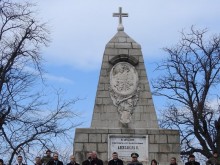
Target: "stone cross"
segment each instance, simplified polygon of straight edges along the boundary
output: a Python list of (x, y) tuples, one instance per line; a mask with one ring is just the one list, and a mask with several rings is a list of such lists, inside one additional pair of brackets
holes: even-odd
[(113, 13), (113, 17), (119, 17), (119, 22), (118, 31), (124, 31), (124, 28), (122, 24), (122, 17), (128, 17), (128, 13), (122, 13), (122, 7), (119, 7), (119, 13)]

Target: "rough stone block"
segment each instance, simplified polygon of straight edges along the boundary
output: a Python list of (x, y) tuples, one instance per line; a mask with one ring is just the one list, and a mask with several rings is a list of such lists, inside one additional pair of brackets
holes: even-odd
[(93, 113), (93, 119), (98, 120), (102, 119), (101, 118), (101, 117), (100, 113)]
[(105, 164), (107, 164), (108, 156), (107, 152), (103, 152), (99, 154), (99, 158), (102, 160), (106, 160), (106, 162), (104, 161)]
[(180, 153), (180, 144), (179, 143), (177, 144), (172, 144), (172, 152), (176, 153)]
[(104, 98), (110, 97), (109, 91), (98, 91), (97, 93), (97, 97)]
[(179, 143), (180, 141), (179, 136), (177, 135), (171, 135), (169, 136), (168, 137), (168, 143)]
[(109, 76), (100, 76), (99, 82), (102, 83), (106, 84), (109, 83), (110, 80)]
[(102, 102), (102, 98), (98, 98), (98, 96), (95, 101), (95, 104), (100, 104), (101, 106)]
[(109, 98), (103, 98), (103, 103), (104, 105), (108, 105), (112, 104), (112, 100)]
[(134, 134), (135, 132), (135, 130), (133, 129), (122, 129), (122, 133), (125, 134)]
[(104, 152), (108, 151), (108, 144), (106, 143), (98, 143), (98, 150), (96, 151), (100, 152)]
[(158, 155), (158, 159), (156, 159), (160, 162), (168, 162), (169, 158), (168, 160), (168, 154), (160, 153), (158, 153), (157, 157)]
[(82, 134), (84, 133), (79, 134), (79, 133), (75, 135), (75, 140), (76, 144), (78, 142), (88, 142), (88, 134)]
[[(118, 55), (118, 53), (117, 49), (109, 48), (105, 49), (105, 50), (104, 54), (107, 55)], [(109, 60), (110, 60), (110, 59), (109, 58)]]
[(97, 151), (97, 143), (84, 143), (83, 146), (86, 151)]
[(159, 147), (159, 152), (167, 153), (172, 151), (172, 145), (170, 144), (160, 144)]
[(135, 129), (135, 134), (137, 134), (146, 135), (147, 131), (146, 133), (146, 129)]
[(105, 105), (103, 109), (103, 112), (110, 112), (115, 113), (115, 117), (116, 116), (118, 112), (117, 111), (117, 107), (116, 107), (113, 105)]
[(101, 142), (101, 134), (89, 134), (89, 142)]
[(122, 133), (122, 130), (120, 129), (109, 129), (109, 134), (118, 134)]
[(155, 143), (155, 139), (154, 135), (149, 135), (149, 143), (151, 144)]
[(103, 91), (104, 89), (104, 85), (106, 84), (99, 83), (98, 88), (99, 91)]
[(106, 69), (102, 69), (104, 70), (101, 70), (100, 75), (103, 76), (108, 76), (107, 70)]
[(105, 90), (109, 91), (110, 84), (108, 83), (109, 84), (105, 84)]
[(105, 48), (114, 48), (114, 43), (108, 43)]
[(110, 63), (106, 62), (103, 62), (101, 67), (103, 71), (103, 69), (108, 69), (110, 67)]
[(74, 150), (75, 152), (79, 151), (83, 151), (83, 143), (75, 143), (74, 146)]
[(101, 134), (102, 138), (102, 143), (106, 143), (108, 139), (108, 134)]
[(149, 153), (149, 157), (148, 161), (149, 159), (148, 165), (152, 159), (154, 159), (159, 160), (156, 158), (156, 154), (154, 153)]
[(140, 45), (136, 43), (132, 43), (132, 47), (134, 48), (138, 48), (141, 49), (141, 46)]
[(129, 49), (129, 55), (136, 56), (142, 55), (141, 49)]
[(132, 38), (128, 37), (127, 38), (127, 42), (136, 43)]
[(127, 37), (119, 37), (118, 40), (118, 42), (123, 43), (127, 41), (126, 38)]
[(124, 54), (128, 55), (128, 49), (118, 49), (118, 54), (121, 55), (119, 54)]
[(157, 144), (149, 144), (149, 152), (159, 152), (159, 145)]
[(126, 48), (124, 49), (132, 48), (131, 43), (115, 43), (115, 48), (123, 48), (121, 49)]
[(145, 66), (143, 62), (142, 64), (141, 61), (136, 67), (137, 70), (141, 69), (139, 70), (145, 70)]
[(158, 143), (167, 143), (167, 135), (159, 134), (161, 135), (155, 135), (155, 142)]
[(135, 112), (137, 113), (134, 113), (133, 117), (134, 115), (134, 120), (136, 121), (137, 120), (141, 120), (141, 113)]
[(143, 76), (146, 80), (147, 74), (146, 76), (146, 71), (144, 70), (139, 70), (141, 71), (140, 76)]
[(103, 105), (101, 104), (96, 104), (94, 108), (94, 112), (92, 113), (101, 113), (103, 108)]

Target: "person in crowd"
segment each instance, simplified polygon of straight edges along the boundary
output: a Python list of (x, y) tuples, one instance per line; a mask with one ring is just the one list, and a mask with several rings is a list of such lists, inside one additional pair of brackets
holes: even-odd
[(0, 159), (0, 165), (4, 165), (4, 163), (3, 159)]
[(23, 158), (20, 154), (17, 158), (17, 164), (15, 165), (27, 165), (23, 163)]
[(113, 152), (112, 155), (112, 161), (111, 159), (108, 163), (108, 165), (123, 165), (123, 161), (122, 160), (118, 158), (118, 153), (117, 152)]
[(87, 155), (87, 159), (81, 163), (83, 164), (81, 165), (91, 165), (92, 158), (91, 155), (92, 157), (92, 152), (88, 152)]
[(103, 161), (97, 157), (97, 152), (96, 151), (92, 151), (91, 158), (92, 158), (91, 165), (103, 165)]
[(36, 157), (35, 160), (35, 165), (42, 165), (41, 160), (41, 158), (40, 157)]
[(76, 160), (74, 155), (71, 155), (70, 158), (70, 163), (66, 164), (69, 165), (79, 165), (77, 162), (76, 164)]
[(46, 155), (42, 157), (41, 161), (43, 165), (47, 165), (47, 163), (52, 160), (53, 160), (53, 159), (51, 155), (51, 151), (49, 149), (46, 151)]
[(177, 162), (175, 157), (171, 157), (170, 161), (170, 165), (177, 165)]
[(130, 162), (126, 165), (144, 165), (142, 163), (138, 161), (138, 159), (139, 155), (136, 153), (132, 153), (131, 156), (132, 159), (131, 162)]
[(206, 161), (206, 165), (220, 165), (220, 157), (218, 155), (217, 151), (213, 151), (213, 156)]
[(188, 160), (189, 161), (184, 164), (186, 165), (200, 165), (200, 163), (196, 161), (195, 162), (195, 157), (192, 153), (190, 156), (189, 154)]
[(154, 159), (151, 160), (151, 165), (157, 165), (158, 164), (156, 160)]
[(49, 165), (63, 165), (63, 162), (59, 160), (58, 155), (58, 153), (54, 153), (53, 156), (53, 160), (51, 160), (46, 164)]

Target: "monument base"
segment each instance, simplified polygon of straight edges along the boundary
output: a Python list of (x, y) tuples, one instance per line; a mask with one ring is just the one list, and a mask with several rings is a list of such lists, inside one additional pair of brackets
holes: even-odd
[(98, 158), (102, 159), (105, 165), (107, 165), (108, 161), (111, 159), (111, 155), (114, 151), (118, 152), (119, 158), (123, 160), (125, 165), (131, 160), (130, 155), (132, 152), (136, 152), (140, 155), (139, 160), (145, 165), (150, 164), (151, 159), (156, 159), (160, 165), (165, 165), (169, 164), (171, 157), (176, 157), (178, 162), (180, 159), (180, 142), (179, 131), (175, 130), (155, 129), (113, 129), (83, 128), (77, 128), (75, 133), (74, 146), (74, 153), (76, 157), (77, 162), (82, 163), (82, 161), (87, 159), (86, 154), (91, 151), (96, 151), (98, 155)]

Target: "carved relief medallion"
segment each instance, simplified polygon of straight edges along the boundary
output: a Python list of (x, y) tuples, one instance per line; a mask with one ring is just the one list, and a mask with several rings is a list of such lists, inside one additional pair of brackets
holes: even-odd
[(113, 66), (113, 67), (110, 73), (110, 86), (109, 90), (110, 90), (111, 99), (113, 100), (113, 104), (118, 107), (118, 111), (121, 115), (121, 120), (119, 120), (123, 123), (129, 123), (131, 119), (131, 116), (136, 105), (138, 100), (138, 92), (139, 90), (138, 85), (139, 81), (138, 78), (138, 74), (134, 66), (126, 62), (120, 62)]

